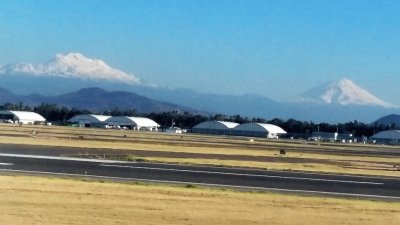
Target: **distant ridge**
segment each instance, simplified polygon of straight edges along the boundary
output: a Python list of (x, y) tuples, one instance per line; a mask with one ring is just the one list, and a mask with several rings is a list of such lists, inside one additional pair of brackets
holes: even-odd
[(121, 91), (112, 91), (110, 92), (100, 88), (84, 88), (79, 91), (57, 96), (48, 97), (40, 95), (18, 96), (4, 88), (0, 88), (0, 103), (4, 104), (8, 102), (14, 103), (18, 102), (22, 102), (29, 105), (37, 105), (43, 103), (52, 103), (57, 105), (97, 111), (111, 110), (117, 108), (121, 110), (134, 109), (141, 113), (146, 113), (168, 111), (186, 111), (194, 113), (199, 112), (196, 110), (175, 104), (153, 100), (134, 93)]
[(382, 125), (391, 125), (396, 124), (397, 127), (400, 127), (400, 115), (396, 114), (391, 114), (380, 118), (374, 122), (373, 123), (373, 124)]

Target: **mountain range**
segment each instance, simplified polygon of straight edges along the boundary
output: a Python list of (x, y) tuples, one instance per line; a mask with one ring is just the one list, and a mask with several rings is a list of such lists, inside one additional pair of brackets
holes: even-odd
[(100, 88), (85, 88), (78, 91), (56, 96), (44, 96), (37, 94), (23, 96), (19, 96), (4, 88), (0, 88), (0, 103), (12, 102), (13, 103), (22, 102), (28, 105), (34, 106), (43, 103), (56, 104), (69, 107), (73, 107), (81, 109), (87, 109), (95, 112), (99, 112), (116, 108), (122, 110), (135, 109), (139, 112), (144, 113), (170, 111), (188, 111), (186, 112), (205, 114), (203, 112), (174, 104), (153, 100), (133, 93), (118, 91), (109, 92)]
[(243, 116), (264, 118), (268, 119), (277, 118), (287, 119), (292, 118), (317, 122), (340, 122), (356, 120), (366, 122), (370, 122), (381, 116), (398, 112), (398, 107), (383, 100), (357, 85), (349, 79), (342, 79), (338, 81), (329, 82), (304, 93), (289, 101), (281, 101), (257, 95), (247, 94), (238, 96), (202, 93), (186, 89), (173, 89), (144, 84), (135, 76), (113, 68), (101, 60), (88, 58), (78, 53), (70, 53), (65, 55), (59, 54), (47, 62), (35, 65), (28, 63), (9, 64), (0, 68), (0, 86), (5, 89), (0, 89), (0, 103), (7, 101), (22, 101), (28, 104), (40, 102), (48, 102), (88, 109), (104, 109), (112, 107), (126, 108), (134, 108), (142, 112), (179, 109), (185, 111), (219, 113), (230, 115), (239, 114)]

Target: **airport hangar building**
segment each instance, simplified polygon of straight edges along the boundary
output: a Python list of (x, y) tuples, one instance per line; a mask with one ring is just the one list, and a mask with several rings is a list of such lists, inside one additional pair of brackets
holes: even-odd
[(233, 128), (232, 133), (233, 135), (240, 136), (261, 137), (265, 137), (269, 138), (278, 139), (280, 135), (284, 135), (288, 132), (284, 131), (281, 127), (271, 124), (261, 123), (244, 123)]
[(206, 134), (225, 135), (231, 135), (232, 133), (232, 129), (240, 124), (236, 123), (223, 121), (205, 121), (193, 127), (192, 131), (193, 133)]
[(219, 121), (205, 121), (193, 127), (193, 133), (207, 134), (226, 135), (245, 136), (254, 137), (258, 137), (277, 138), (281, 135), (286, 134), (284, 130), (278, 126), (272, 124), (258, 123), (250, 123), (240, 124), (231, 122)]
[(104, 128), (108, 126), (119, 127), (121, 128), (124, 127), (128, 129), (139, 130), (153, 131), (157, 131), (160, 126), (159, 124), (152, 120), (147, 118), (139, 117), (118, 116), (110, 117), (112, 116), (96, 115), (91, 114), (89, 115), (78, 115), (73, 117), (68, 120), (69, 123), (78, 125), (81, 127), (91, 127)]
[(73, 117), (68, 120), (69, 123), (78, 125), (80, 127), (91, 127), (104, 128), (107, 124), (106, 120), (110, 118), (111, 118), (111, 116), (97, 115), (91, 114), (89, 115), (78, 115)]
[(25, 125), (34, 124), (44, 124), (47, 120), (42, 116), (34, 112), (22, 111), (2, 110), (4, 111), (0, 111), (0, 122), (4, 123), (8, 123), (27, 124)]
[(117, 116), (116, 116), (115, 116), (106, 120), (107, 124), (111, 126), (116, 126), (125, 127), (129, 129), (145, 131), (157, 131), (160, 126), (159, 124), (152, 120), (148, 118), (140, 117)]
[(377, 144), (382, 144), (399, 145), (400, 143), (400, 130), (388, 130), (386, 131), (382, 131), (375, 134), (369, 139), (374, 140), (375, 140)]

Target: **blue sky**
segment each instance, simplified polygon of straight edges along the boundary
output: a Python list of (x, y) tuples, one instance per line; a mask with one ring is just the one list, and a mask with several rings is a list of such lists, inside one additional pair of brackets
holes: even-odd
[(136, 75), (146, 82), (170, 87), (194, 89), (203, 92), (234, 94), (252, 93), (277, 98), (291, 97), (328, 81), (346, 77), (387, 101), (399, 103), (392, 96), (396, 96), (400, 79), (400, 1), (302, 0), (295, 1), (283, 0), (179, 0), (140, 1), (84, 0), (9, 1), (1, 0), (0, 5), (0, 65), (18, 62), (29, 62), (38, 63), (48, 60), (57, 53), (79, 52), (88, 57), (101, 59), (116, 68)]

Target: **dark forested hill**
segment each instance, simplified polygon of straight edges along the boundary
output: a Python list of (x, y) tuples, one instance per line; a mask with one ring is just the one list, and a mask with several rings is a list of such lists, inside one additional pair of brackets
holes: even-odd
[(50, 103), (69, 107), (73, 107), (81, 109), (86, 109), (95, 111), (108, 110), (116, 108), (123, 110), (130, 109), (134, 109), (142, 113), (169, 111), (180, 111), (197, 112), (196, 110), (175, 104), (158, 101), (130, 92), (118, 91), (106, 91), (100, 88), (85, 88), (78, 91), (62, 95), (48, 97), (40, 95), (18, 96), (3, 88), (0, 88), (0, 104), (21, 102), (27, 105), (37, 105), (43, 103)]

